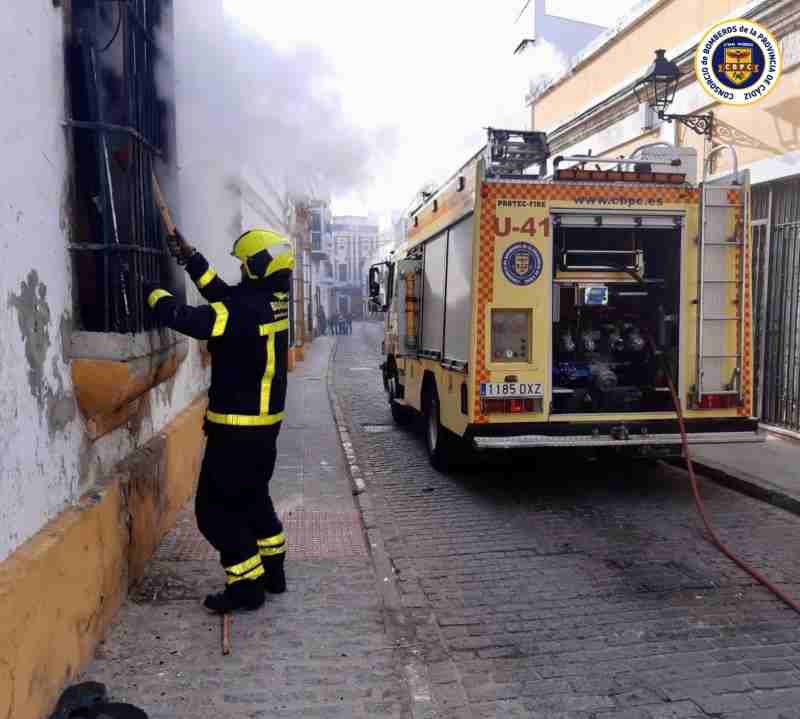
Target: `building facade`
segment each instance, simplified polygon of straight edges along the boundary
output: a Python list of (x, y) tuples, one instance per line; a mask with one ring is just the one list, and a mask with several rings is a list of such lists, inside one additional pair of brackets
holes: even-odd
[[(0, 207), (4, 257), (0, 286), (5, 302), (0, 339), (0, 703), (0, 716), (34, 719), (49, 715), (60, 690), (89, 660), (127, 592), (194, 489), (203, 449), (202, 421), (209, 378), (209, 360), (203, 345), (155, 325), (141, 292), (142, 280), (157, 281), (195, 305), (203, 301), (165, 250), (164, 234), (154, 201), (151, 177), (155, 174), (179, 228), (229, 283), (239, 281), (239, 266), (229, 255), (234, 239), (252, 224), (289, 232), (293, 209), (280, 188), (271, 187), (252, 169), (225, 170), (220, 148), (202, 139), (219, 135), (219, 128), (192, 105), (196, 99), (181, 74), (195, 51), (189, 37), (208, 28), (173, 32), (197, 22), (195, 5), (185, 0), (137, 0), (125, 3), (63, 1), (13, 4), (0, 24), (10, 62), (2, 72), (9, 97), (16, 98), (0, 116), (0, 147), (8, 165), (0, 181), (4, 201)], [(224, 21), (222, 0), (206, 7)]]
[[(532, 128), (547, 131), (552, 155), (585, 155), (626, 156), (643, 144), (661, 141), (696, 149), (701, 172), (711, 148), (722, 144), (734, 147), (740, 168), (749, 170), (753, 187), (751, 213), (754, 243), (753, 262), (757, 408), (764, 424), (800, 431), (800, 336), (796, 322), (800, 309), (800, 201), (800, 139), (800, 4), (791, 0), (757, 0), (746, 4), (735, 0), (646, 0), (616, 26), (594, 40), (571, 61), (571, 67), (530, 98)], [(744, 107), (717, 103), (694, 79), (693, 60), (698, 42), (711, 27), (731, 18), (747, 18), (767, 28), (780, 44), (783, 73), (773, 90), (759, 102)], [(653, 61), (655, 48), (665, 48), (667, 58), (676, 62), (683, 73), (669, 114), (713, 113), (712, 137), (708, 138), (677, 122), (663, 122), (636, 98), (634, 87)], [(717, 152), (709, 163), (708, 178), (722, 177), (732, 170), (731, 153)]]
[(391, 224), (380, 231), (376, 249), (368, 256), (365, 265), (365, 270), (362, 277), (364, 302), (364, 312), (366, 317), (382, 317), (382, 313), (376, 312), (375, 308), (369, 304), (368, 269), (373, 265), (384, 262), (389, 258), (394, 251), (405, 240), (406, 226), (406, 217), (401, 213), (395, 213), (392, 217)]
[(332, 216), (328, 203), (316, 202), (311, 205), (311, 224), (310, 228), (311, 244), (311, 265), (313, 308), (315, 318), (321, 316), (328, 318), (334, 315), (352, 315), (355, 319), (364, 317), (365, 279), (368, 259), (376, 250), (380, 242), (378, 223), (370, 217), (350, 216)]

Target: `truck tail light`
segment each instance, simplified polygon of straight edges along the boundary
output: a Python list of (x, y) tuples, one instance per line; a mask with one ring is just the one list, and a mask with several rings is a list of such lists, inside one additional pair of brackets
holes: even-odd
[(705, 394), (697, 406), (699, 409), (709, 410), (714, 409), (730, 409), (738, 406), (738, 397), (734, 394), (723, 393), (725, 394)]
[(494, 414), (511, 414), (540, 413), (542, 410), (542, 398), (517, 398), (509, 399), (491, 398), (491, 399), (481, 399), (481, 407), (483, 415)]

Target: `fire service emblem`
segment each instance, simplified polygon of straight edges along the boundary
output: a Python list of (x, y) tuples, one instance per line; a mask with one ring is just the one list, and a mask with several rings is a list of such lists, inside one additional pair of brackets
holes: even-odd
[(543, 259), (537, 248), (530, 243), (518, 242), (511, 245), (503, 254), (501, 263), (504, 276), (513, 284), (522, 286), (531, 284), (540, 276), (543, 265)]
[(754, 103), (767, 95), (774, 87), (781, 74), (781, 57), (778, 42), (765, 28), (749, 20), (735, 19), (719, 24), (708, 31), (697, 47), (695, 58), (695, 71), (698, 81), (707, 93), (715, 99), (728, 104), (743, 105)]

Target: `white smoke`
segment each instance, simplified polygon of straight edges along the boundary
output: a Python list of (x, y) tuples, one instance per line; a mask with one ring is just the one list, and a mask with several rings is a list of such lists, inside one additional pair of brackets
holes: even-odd
[(536, 43), (522, 51), (522, 57), (527, 75), (529, 97), (534, 97), (548, 86), (554, 80), (569, 69), (569, 61), (565, 54), (549, 41), (537, 38)]
[[(193, 174), (181, 184), (211, 182), (223, 168), (228, 178), (236, 178), (245, 163), (271, 182), (278, 194), (291, 190), (335, 199), (338, 212), (384, 211), (405, 206), (426, 180), (444, 180), (485, 143), (485, 126), (523, 128), (530, 126), (530, 110), (524, 101), (529, 91), (566, 68), (566, 59), (549, 43), (539, 43), (518, 56), (512, 52), (527, 31), (513, 21), (519, 14), (520, 0), (501, 0), (488, 14), (483, 5), (447, 0), (408, 0), (404, 3), (363, 3), (359, 0), (342, 0), (338, 3), (272, 4), (257, 0), (224, 0), (231, 15), (223, 13), (223, 0), (176, 0), (175, 34), (181, 171)], [(200, 196), (208, 189), (198, 185), (187, 195)]]
[[(354, 191), (368, 183), (380, 157), (395, 140), (391, 129), (364, 130), (351, 120), (336, 89), (337, 85), (334, 69), (323, 54), (313, 47), (295, 47), (278, 50), (232, 15), (224, 13), (221, 0), (205, 0), (201, 3), (176, 0), (174, 39), (175, 45), (175, 77), (179, 140), (179, 164), (182, 173), (215, 169), (211, 176), (225, 177), (224, 185), (234, 190), (244, 170), (269, 180), (270, 190), (280, 196), (288, 192), (327, 198), (331, 193)], [(167, 83), (172, 81), (167, 73), (163, 73)]]

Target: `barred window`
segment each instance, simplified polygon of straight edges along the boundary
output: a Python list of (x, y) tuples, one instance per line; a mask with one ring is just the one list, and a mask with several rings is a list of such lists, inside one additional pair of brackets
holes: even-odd
[(172, 68), (155, 38), (171, 38), (172, 9), (170, 0), (73, 0), (68, 21), (67, 66), (71, 137), (72, 170), (71, 235), (77, 328), (85, 331), (131, 333), (154, 329), (154, 317), (146, 309), (140, 286), (143, 281), (165, 283), (182, 295), (183, 281), (167, 261), (162, 226), (153, 200), (152, 175), (156, 169), (168, 195), (169, 180), (175, 176), (168, 138), (174, 137), (174, 114), (171, 102), (159, 97), (155, 78), (159, 72), (159, 88), (172, 87)]

